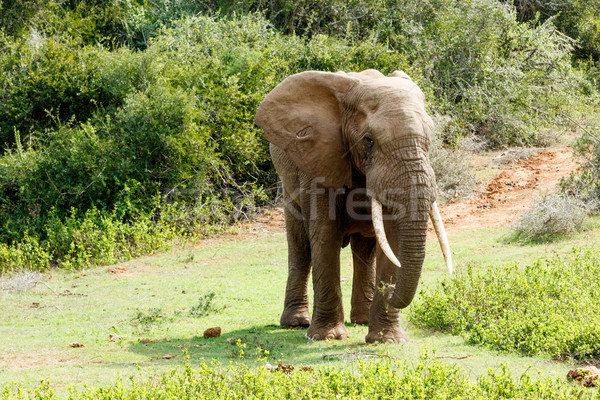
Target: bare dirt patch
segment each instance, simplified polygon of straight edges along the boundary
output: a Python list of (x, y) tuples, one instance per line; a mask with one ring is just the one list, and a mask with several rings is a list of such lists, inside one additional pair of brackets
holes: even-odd
[(500, 227), (511, 223), (525, 212), (537, 197), (557, 190), (562, 178), (567, 176), (578, 167), (573, 157), (571, 148), (560, 148), (558, 149), (544, 149), (528, 158), (522, 159), (512, 165), (500, 166), (496, 175), (491, 181), (484, 183), (474, 195), (467, 199), (441, 208), (441, 213), (447, 229), (450, 233), (473, 228), (490, 227)]
[(131, 273), (126, 267), (122, 266), (115, 266), (107, 269), (107, 272), (117, 276), (127, 276), (131, 275)]

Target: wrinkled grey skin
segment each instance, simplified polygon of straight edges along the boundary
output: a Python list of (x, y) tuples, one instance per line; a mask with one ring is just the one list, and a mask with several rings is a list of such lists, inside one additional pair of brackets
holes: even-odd
[[(256, 124), (264, 129), (266, 138), (270, 141), (272, 159), (284, 186), (285, 210), (289, 257), (289, 270), (283, 314), (280, 321), (283, 326), (308, 326), (307, 336), (314, 339), (346, 338), (340, 281), (340, 248), (349, 243), (352, 249), (354, 270), (350, 317), (352, 322), (370, 326), (366, 342), (403, 342), (407, 338), (399, 323), (399, 310), (409, 305), (415, 295), (424, 259), (428, 217), (428, 212), (436, 197), (435, 177), (429, 162), (428, 154), (433, 123), (425, 110), (424, 94), (405, 73), (397, 71), (388, 78), (373, 69), (359, 73), (331, 73), (310, 71), (290, 76), (272, 90), (260, 105), (255, 118)], [(381, 251), (374, 236), (369, 197), (374, 197), (383, 204), (385, 234), (402, 267), (398, 269)], [(313, 270), (314, 306), (311, 320), (307, 295), (307, 285), (311, 265)]]

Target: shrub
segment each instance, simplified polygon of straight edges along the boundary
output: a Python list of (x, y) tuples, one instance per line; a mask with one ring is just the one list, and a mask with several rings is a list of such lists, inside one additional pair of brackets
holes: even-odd
[[(98, 388), (70, 389), (69, 399), (128, 399), (151, 398), (174, 399), (215, 398), (239, 399), (256, 398), (285, 399), (362, 399), (366, 398), (389, 399), (479, 399), (483, 398), (506, 399), (526, 398), (531, 399), (591, 399), (598, 398), (597, 390), (587, 390), (562, 382), (548, 379), (536, 380), (525, 374), (519, 378), (513, 378), (507, 366), (497, 371), (491, 370), (474, 383), (459, 366), (448, 365), (430, 358), (425, 358), (411, 366), (401, 361), (359, 362), (355, 368), (349, 369), (328, 368), (301, 370), (271, 372), (262, 367), (252, 369), (243, 364), (232, 364), (226, 369), (215, 363), (202, 363), (194, 369), (187, 362), (182, 370), (173, 370), (159, 373), (151, 369), (148, 374), (140, 373), (131, 377), (126, 384), (120, 381), (109, 387)], [(38, 388), (28, 391), (17, 385), (6, 387), (2, 394), (6, 400), (27, 399), (33, 397), (37, 399), (52, 399), (56, 397), (49, 381), (43, 381)]]
[(446, 117), (434, 116), (435, 129), (432, 137), (429, 156), (432, 167), (435, 173), (439, 200), (443, 204), (455, 201), (471, 193), (477, 183), (477, 179), (468, 167), (471, 148), (475, 143), (467, 138), (458, 141), (454, 148), (443, 145), (443, 133), (449, 122), (450, 118)]
[(55, 127), (58, 121), (86, 121), (96, 108), (97, 99), (103, 98), (99, 88), (92, 83), (97, 65), (97, 54), (93, 49), (81, 48), (74, 44), (64, 40), (45, 37), (33, 31), (29, 36), (15, 39), (8, 38), (0, 35), (0, 71), (0, 143), (0, 150), (4, 151), (8, 147), (15, 144), (17, 135), (25, 147), (40, 137), (46, 129)]
[(578, 45), (575, 51), (576, 57), (583, 59), (591, 57), (599, 61), (600, 57), (600, 2), (597, 0), (590, 0), (583, 2), (574, 0), (570, 0), (558, 2), (546, 0), (514, 0), (520, 20), (526, 21), (535, 20), (539, 17), (543, 21), (551, 18), (560, 31), (574, 39), (578, 39)]
[(224, 310), (225, 306), (217, 305), (215, 304), (214, 300), (216, 296), (216, 292), (211, 291), (201, 296), (200, 295), (198, 303), (190, 308), (189, 314), (194, 317), (202, 317), (210, 315), (212, 313), (218, 313)]
[[(582, 104), (571, 103), (576, 97), (582, 98), (581, 82), (571, 67), (570, 52), (572, 48), (572, 42), (559, 33), (550, 23), (534, 27), (517, 23), (513, 13), (496, 2), (479, 1), (475, 2), (459, 2), (446, 13), (437, 13), (433, 20), (424, 27), (426, 34), (421, 36), (417, 47), (428, 55), (422, 61), (424, 70), (429, 71), (427, 85), (431, 85), (436, 99), (434, 107), (441, 113), (453, 116), (453, 131), (463, 136), (473, 133), (485, 139), (490, 146), (509, 145), (537, 145), (540, 141), (540, 135), (543, 131), (558, 126), (569, 126), (569, 121), (562, 114), (575, 112), (582, 109)], [(452, 131), (447, 138), (452, 141)]]
[(10, 271), (27, 270), (44, 270), (49, 269), (52, 257), (46, 246), (40, 243), (39, 238), (30, 236), (26, 233), (22, 240), (15, 242), (10, 245), (4, 243), (0, 243), (0, 274)]
[(0, 279), (0, 289), (8, 291), (12, 291), (20, 293), (30, 290), (42, 281), (42, 275), (38, 270), (32, 271), (22, 269), (10, 275), (3, 275)]
[(514, 239), (528, 241), (547, 241), (559, 237), (575, 233), (584, 229), (589, 212), (585, 203), (572, 196), (561, 194), (555, 194), (542, 197), (512, 225)]
[(562, 182), (562, 187), (563, 191), (579, 198), (589, 203), (592, 208), (598, 209), (600, 202), (600, 140), (598, 120), (593, 120), (588, 123), (582, 134), (576, 141), (574, 147), (574, 154), (580, 161), (580, 165), (578, 169)]
[(453, 277), (444, 279), (439, 285), (422, 290), (416, 302), (409, 311), (409, 320), (417, 326), (443, 332), (465, 335), (468, 343), (479, 344), (501, 351), (513, 351), (528, 355), (542, 354), (557, 358), (572, 357), (578, 359), (592, 359), (600, 356), (600, 321), (597, 317), (597, 299), (600, 294), (600, 261), (596, 252), (575, 249), (569, 256), (558, 256), (523, 266), (515, 264), (500, 266), (486, 266), (470, 265)]
[[(210, 10), (225, 13), (260, 10), (279, 29), (313, 38), (321, 34), (345, 38), (357, 43), (383, 43), (408, 58), (415, 79), (427, 92), (431, 107), (437, 114), (452, 116), (445, 139), (451, 142), (462, 136), (477, 135), (485, 139), (489, 146), (545, 144), (544, 131), (570, 125), (569, 118), (585, 109), (586, 83), (571, 66), (571, 54), (574, 50), (575, 40), (563, 34), (547, 18), (519, 24), (515, 8), (496, 0), (476, 0), (461, 2), (450, 0), (437, 0), (425, 2), (416, 0), (321, 1), (242, 2), (235, 0), (206, 2)], [(595, 8), (582, 4), (577, 6), (580, 14), (596, 15)]]
[(164, 313), (161, 308), (152, 308), (147, 311), (136, 310), (135, 314), (130, 321), (133, 326), (138, 328), (141, 331), (148, 331), (161, 324), (170, 320), (171, 318)]

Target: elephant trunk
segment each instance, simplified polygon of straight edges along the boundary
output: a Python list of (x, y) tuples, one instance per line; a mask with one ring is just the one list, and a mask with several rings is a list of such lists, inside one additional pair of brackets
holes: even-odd
[(417, 289), (421, 273), (425, 255), (425, 249), (427, 230), (427, 218), (411, 222), (404, 221), (400, 224), (394, 221), (389, 221), (396, 233), (391, 235), (399, 254), (402, 266), (397, 271), (394, 290), (391, 296), (388, 300), (391, 305), (396, 308), (406, 308), (412, 301)]
[(418, 213), (408, 220), (389, 222), (390, 226), (388, 230), (394, 246), (402, 261), (399, 261), (389, 243), (385, 230), (381, 203), (373, 197), (372, 202), (372, 216), (374, 229), (379, 246), (389, 261), (398, 267), (395, 288), (389, 299), (390, 304), (397, 308), (404, 308), (410, 304), (416, 292), (424, 260), (427, 229), (428, 214), (430, 215), (448, 267), (449, 273), (452, 273), (452, 261), (448, 242), (443, 224), (435, 200), (431, 205), (429, 213)]

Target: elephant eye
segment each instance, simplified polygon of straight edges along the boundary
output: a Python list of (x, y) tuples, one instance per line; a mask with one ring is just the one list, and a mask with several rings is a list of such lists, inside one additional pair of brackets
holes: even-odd
[(371, 137), (367, 136), (365, 137), (365, 141), (368, 147), (371, 148), (373, 147), (374, 143)]

